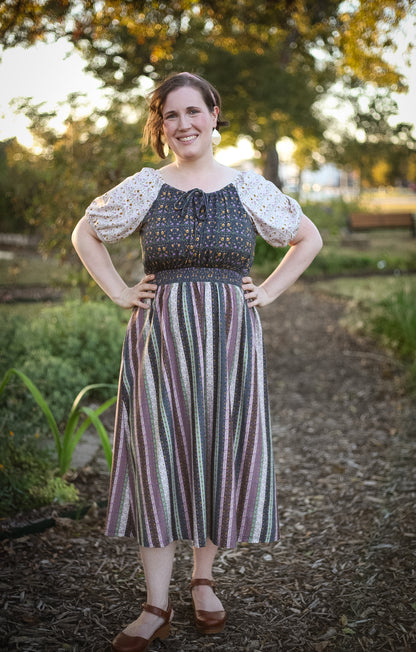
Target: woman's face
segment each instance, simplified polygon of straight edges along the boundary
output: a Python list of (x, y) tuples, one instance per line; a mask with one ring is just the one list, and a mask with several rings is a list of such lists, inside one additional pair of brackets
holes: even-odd
[(216, 106), (211, 114), (199, 90), (189, 86), (184, 86), (168, 93), (162, 112), (163, 120), (163, 132), (167, 143), (178, 159), (190, 160), (199, 158), (208, 152), (212, 152), (212, 131), (216, 124), (219, 110)]

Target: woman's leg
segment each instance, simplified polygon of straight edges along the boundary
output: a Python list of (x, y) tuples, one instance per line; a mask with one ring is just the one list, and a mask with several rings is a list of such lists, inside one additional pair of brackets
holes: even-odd
[[(212, 567), (215, 556), (217, 552), (218, 548), (209, 538), (205, 547), (193, 548), (194, 558), (194, 564), (192, 578), (197, 578), (212, 579)], [(203, 586), (196, 586), (192, 589), (192, 593), (195, 603), (196, 609), (208, 611), (219, 611), (223, 610), (222, 603), (216, 595), (211, 587), (202, 585)]]
[[(174, 558), (176, 543), (174, 542), (163, 548), (150, 548), (140, 547), (140, 553), (143, 565), (147, 591), (147, 595), (146, 602), (151, 605), (167, 611), (169, 599), (168, 596)], [(141, 636), (148, 639), (163, 623), (163, 619), (149, 612), (143, 611), (138, 618), (122, 631), (129, 636)]]

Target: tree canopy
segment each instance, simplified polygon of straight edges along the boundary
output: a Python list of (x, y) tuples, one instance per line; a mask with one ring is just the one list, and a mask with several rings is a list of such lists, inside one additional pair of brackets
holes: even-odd
[(416, 15), (414, 0), (352, 0), (348, 2), (337, 0), (177, 0), (167, 1), (87, 0), (81, 3), (76, 0), (21, 0), (17, 3), (6, 0), (0, 8), (0, 37), (5, 48), (20, 44), (31, 46), (37, 39), (67, 38), (81, 51), (87, 61), (87, 68), (100, 78), (105, 86), (124, 96), (140, 95), (141, 83), (145, 77), (156, 81), (173, 71), (187, 70), (205, 75), (224, 94), (226, 111), (231, 121), (230, 139), (240, 134), (248, 136), (264, 158), (266, 175), (277, 182), (277, 169), (270, 157), (276, 156), (275, 143), (281, 136), (319, 138), (325, 130), (314, 107), (321, 96), (341, 77), (346, 87), (364, 88), (367, 83), (394, 91), (405, 90), (405, 80), (385, 58), (385, 51), (394, 48), (391, 32), (409, 15)]
[[(26, 106), (34, 132), (43, 143), (43, 154), (38, 158), (42, 181), (37, 184), (37, 196), (26, 210), (27, 220), (49, 226), (49, 244), (65, 249), (64, 239), (86, 204), (97, 194), (138, 168), (143, 154), (138, 149), (138, 138), (148, 86), (172, 72), (186, 70), (206, 76), (223, 95), (225, 115), (232, 125), (224, 134), (223, 144), (231, 144), (240, 134), (248, 137), (261, 158), (265, 176), (279, 184), (276, 142), (284, 136), (292, 138), (298, 146), (297, 159), (304, 164), (312, 162), (313, 148), (319, 148), (328, 158), (352, 166), (357, 161), (364, 177), (371, 181), (412, 175), (414, 170), (414, 139), (408, 124), (392, 128), (388, 118), (395, 114), (395, 103), (387, 101), (391, 93), (406, 90), (405, 79), (385, 56), (396, 47), (393, 36), (407, 18), (416, 19), (416, 0), (145, 0), (18, 0), (5, 0), (0, 6), (0, 38), (4, 49), (21, 45), (29, 47), (40, 40), (50, 41), (65, 38), (82, 53), (88, 70), (94, 73), (111, 92), (114, 99), (113, 106), (106, 114), (105, 127), (98, 129), (97, 114), (79, 121), (69, 116), (66, 133), (60, 138), (50, 130), (40, 107)], [(322, 120), (321, 100), (334, 89), (335, 82), (344, 101), (354, 107), (354, 118), (360, 138), (345, 132), (335, 143), (328, 135), (327, 123)], [(17, 145), (8, 143), (3, 158), (15, 166), (22, 156)], [(394, 155), (387, 165), (381, 163), (373, 174), (374, 161), (369, 161), (370, 152), (387, 160), (387, 148), (394, 146)], [(367, 107), (361, 101), (367, 97), (373, 100)], [(156, 162), (146, 151), (146, 161)]]

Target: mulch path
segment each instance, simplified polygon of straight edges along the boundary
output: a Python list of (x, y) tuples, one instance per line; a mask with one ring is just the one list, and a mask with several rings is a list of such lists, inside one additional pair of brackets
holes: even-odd
[[(349, 335), (339, 322), (349, 305), (319, 295), (310, 284), (299, 284), (276, 303), (262, 310), (268, 361), (273, 428), (277, 466), (282, 540), (274, 545), (241, 545), (235, 550), (220, 550), (215, 568), (218, 590), (230, 616), (224, 634), (203, 637), (194, 630), (188, 587), (193, 552), (188, 543), (179, 543), (171, 591), (175, 614), (172, 632), (167, 641), (153, 643), (151, 650), (186, 652), (202, 650), (221, 652), (382, 650), (409, 652), (416, 649), (415, 514), (416, 477), (414, 472), (416, 408), (404, 392), (400, 366), (368, 341)], [(2, 541), (0, 588), (3, 594), (0, 621), (0, 648), (6, 651), (109, 651), (109, 642), (125, 624), (137, 617), (139, 606), (145, 597), (143, 577), (134, 541), (103, 537), (104, 509), (93, 507), (83, 519), (77, 521), (57, 516), (56, 525), (42, 533)], [(93, 469), (86, 469), (77, 476), (78, 486), (86, 486), (85, 495), (102, 498), (107, 477)]]

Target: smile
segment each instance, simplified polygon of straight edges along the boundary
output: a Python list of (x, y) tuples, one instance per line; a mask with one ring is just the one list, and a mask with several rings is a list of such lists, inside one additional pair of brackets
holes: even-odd
[(195, 135), (191, 135), (189, 136), (179, 137), (178, 140), (185, 143), (192, 142), (199, 136)]

